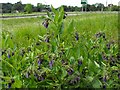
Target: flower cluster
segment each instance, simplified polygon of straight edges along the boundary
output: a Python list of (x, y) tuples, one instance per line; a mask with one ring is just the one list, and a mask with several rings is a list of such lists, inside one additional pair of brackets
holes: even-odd
[(104, 32), (100, 32), (96, 34), (95, 33), (96, 38), (100, 38), (101, 37), (105, 39), (106, 41), (106, 36)]
[(68, 82), (71, 83), (69, 84), (73, 85), (79, 82), (80, 81), (80, 77), (78, 76)]
[(68, 68), (70, 69), (67, 69), (68, 75), (72, 75), (74, 71), (72, 68)]
[(41, 24), (46, 28), (48, 28), (49, 23), (49, 19), (47, 19)]

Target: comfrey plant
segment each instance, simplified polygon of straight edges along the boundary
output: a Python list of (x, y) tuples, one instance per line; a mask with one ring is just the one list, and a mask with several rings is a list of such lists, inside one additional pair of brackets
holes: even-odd
[[(69, 21), (65, 23), (68, 24), (68, 28), (66, 24), (65, 29), (64, 26), (64, 19), (67, 21), (65, 12), (64, 11), (63, 6), (56, 10), (51, 5), (52, 11), (53, 12), (47, 12), (48, 18), (47, 16), (42, 24), (46, 29), (47, 30), (41, 29), (42, 33), (37, 36), (39, 37), (32, 38), (30, 35), (29, 39), (31, 43), (27, 45), (29, 46), (19, 45), (15, 44), (14, 39), (14, 35), (12, 40), (11, 37), (10, 33), (3, 33), (2, 37), (4, 48), (0, 49), (2, 58), (1, 62), (2, 64), (2, 69), (3, 75), (0, 75), (0, 79), (2, 80), (2, 87), (5, 88), (39, 88), (42, 90), (46, 89), (53, 90), (71, 89), (90, 88), (120, 88), (120, 72), (119, 68), (120, 66), (119, 62), (120, 56), (117, 49), (118, 47), (116, 43), (111, 40), (109, 41), (106, 33), (104, 32), (99, 32), (93, 37), (88, 35), (90, 34), (86, 32), (81, 32), (82, 28), (79, 29), (75, 24), (79, 24), (78, 20), (73, 21), (72, 19), (70, 23), (69, 22)], [(23, 43), (18, 40), (16, 43), (18, 42)]]
[(54, 30), (58, 39), (60, 39), (60, 34), (62, 34), (64, 29), (64, 26), (63, 21), (66, 17), (67, 14), (65, 14), (63, 6), (62, 6), (56, 10), (51, 4), (52, 14), (51, 12), (47, 12), (47, 19), (46, 17), (43, 23), (42, 23), (46, 29), (47, 27), (48, 29), (49, 24), (52, 23), (55, 25), (55, 30)]

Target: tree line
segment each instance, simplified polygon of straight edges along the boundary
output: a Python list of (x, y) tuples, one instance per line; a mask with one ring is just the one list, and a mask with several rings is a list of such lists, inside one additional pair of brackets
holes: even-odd
[[(50, 6), (51, 5), (46, 5), (41, 3), (37, 3), (37, 6), (35, 6), (31, 4), (22, 4), (22, 2), (20, 1), (14, 4), (10, 3), (2, 3), (2, 13), (8, 13), (23, 12), (27, 13), (38, 12), (42, 12), (47, 11), (45, 10), (51, 11)], [(81, 6), (83, 7), (73, 6), (69, 6), (63, 5), (65, 11), (67, 12), (82, 11), (119, 11), (120, 6), (115, 5), (111, 4), (108, 4), (108, 6), (103, 6), (105, 5), (101, 3), (97, 3), (95, 4), (91, 4), (93, 5), (88, 4)]]

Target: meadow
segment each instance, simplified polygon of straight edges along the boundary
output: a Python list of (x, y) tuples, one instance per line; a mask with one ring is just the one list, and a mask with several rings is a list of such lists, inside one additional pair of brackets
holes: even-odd
[[(118, 52), (118, 13), (81, 13), (80, 15), (72, 16), (67, 16), (63, 20), (64, 14), (62, 7), (58, 11), (53, 8), (52, 10), (55, 16), (54, 17), (48, 12), (48, 16), (47, 18), (43, 16), (35, 18), (28, 18), (10, 19), (2, 20), (2, 44), (1, 48), (2, 64), (2, 74), (0, 77), (2, 80), (2, 88), (36, 88), (56, 90), (57, 89), (59, 90), (67, 88), (71, 89), (72, 88), (120, 88), (120, 62), (119, 60), (120, 56)], [(45, 25), (48, 19), (48, 27)]]

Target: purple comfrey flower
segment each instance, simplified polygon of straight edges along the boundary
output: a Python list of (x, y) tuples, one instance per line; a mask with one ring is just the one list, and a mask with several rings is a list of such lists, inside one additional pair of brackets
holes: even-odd
[(27, 75), (25, 75), (27, 79), (28, 78), (29, 78), (30, 73), (29, 72), (25, 74)]
[(40, 66), (41, 65), (43, 60), (42, 59), (38, 59), (38, 66)]
[(77, 83), (80, 79), (79, 75), (78, 77), (74, 78), (74, 81)]
[(34, 75), (37, 79), (38, 77), (38, 75), (35, 71)]
[(54, 61), (55, 60), (51, 60), (49, 63), (50, 68), (52, 69)]
[(106, 74), (103, 78), (103, 81), (106, 82), (107, 81)]
[(67, 65), (68, 63), (64, 60), (61, 61), (63, 65)]
[(76, 41), (80, 40), (79, 39), (79, 36), (77, 32), (76, 31), (75, 36)]
[(43, 81), (44, 79), (44, 77), (42, 76), (40, 76), (36, 79), (39, 81)]
[(23, 57), (25, 53), (24, 49), (23, 48), (20, 52), (20, 55)]
[(98, 38), (103, 37), (104, 39), (105, 40), (106, 40), (106, 36), (105, 33), (101, 32), (100, 32), (96, 34), (95, 33), (96, 38)]
[(108, 60), (108, 56), (106, 56), (103, 52), (102, 55), (102, 59), (104, 60)]
[(72, 68), (70, 68), (67, 70), (68, 74), (68, 75), (72, 75), (74, 71)]
[(106, 88), (106, 85), (103, 85), (103, 88)]
[(49, 19), (45, 20), (42, 24), (45, 28), (48, 28), (49, 23), (48, 20)]
[(46, 40), (44, 41), (49, 43), (50, 39), (48, 35), (45, 39)]
[(39, 81), (43, 81), (45, 78), (44, 77), (46, 76), (45, 73), (40, 76), (35, 72), (34, 74), (35, 78)]
[(65, 62), (65, 60), (60, 61), (62, 62), (63, 65)]
[(104, 60), (108, 60), (108, 57), (103, 55), (102, 58)]
[(8, 83), (8, 88), (11, 88), (11, 85), (16, 81), (13, 79), (12, 78), (10, 83)]
[(96, 38), (100, 38), (102, 35), (100, 31), (99, 33), (95, 34)]
[(82, 60), (79, 60), (78, 63), (79, 66), (82, 65)]
[(111, 45), (114, 44), (114, 41), (111, 41), (107, 44), (106, 45), (107, 49), (110, 49)]
[(9, 59), (11, 56), (10, 54), (7, 55)]
[(110, 49), (111, 44), (109, 43), (107, 44), (106, 45), (107, 49)]
[(74, 79), (70, 80), (70, 84), (77, 84), (75, 83), (79, 82), (80, 78), (79, 76), (75, 77)]
[(16, 81), (13, 79), (11, 79), (11, 83), (14, 83)]
[(115, 61), (115, 57), (114, 56), (110, 56), (110, 59), (111, 61)]
[(8, 84), (8, 88), (11, 88), (11, 85), (13, 84), (9, 83)]

